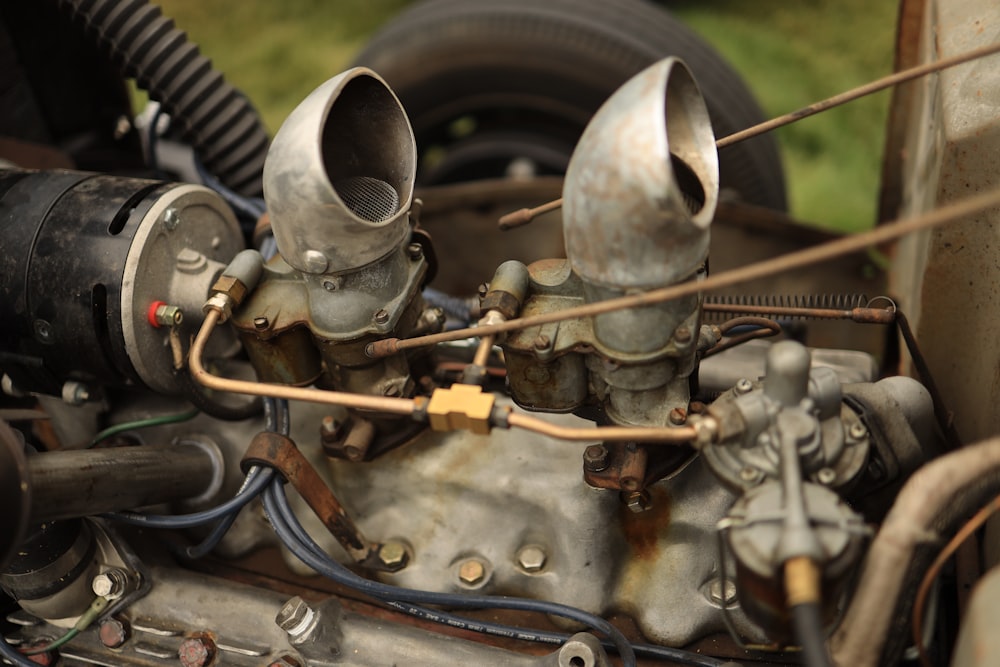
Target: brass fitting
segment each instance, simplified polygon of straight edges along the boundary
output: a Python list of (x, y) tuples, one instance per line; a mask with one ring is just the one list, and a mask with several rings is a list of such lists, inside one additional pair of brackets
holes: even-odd
[(477, 434), (488, 435), (491, 429), (490, 418), (495, 400), (492, 394), (484, 393), (479, 385), (455, 384), (448, 389), (435, 389), (427, 406), (427, 415), (431, 428), (436, 431), (451, 431), (465, 429)]

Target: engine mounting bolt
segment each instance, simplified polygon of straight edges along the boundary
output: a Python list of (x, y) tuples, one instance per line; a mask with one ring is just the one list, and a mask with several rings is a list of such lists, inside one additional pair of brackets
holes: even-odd
[(180, 220), (180, 216), (178, 212), (175, 208), (168, 208), (163, 215), (163, 220), (165, 228), (169, 231), (173, 231), (179, 226)]
[(259, 331), (265, 331), (270, 327), (270, 323), (267, 317), (255, 317), (253, 321), (254, 328)]
[(389, 321), (390, 317), (389, 312), (384, 309), (380, 309), (374, 313), (373, 318), (376, 324), (385, 324)]
[(849, 434), (852, 439), (860, 440), (866, 437), (868, 433), (867, 429), (864, 424), (859, 421), (851, 425), (849, 430)]
[(674, 334), (674, 338), (676, 342), (685, 345), (690, 342), (692, 337), (691, 330), (686, 326), (680, 326), (675, 330)]
[(127, 574), (122, 569), (111, 569), (95, 576), (92, 581), (92, 590), (95, 595), (113, 600), (122, 597), (128, 588), (129, 579)]
[(112, 617), (102, 622), (99, 627), (98, 634), (103, 645), (109, 648), (117, 648), (123, 645), (129, 638), (129, 628), (123, 621)]
[(608, 468), (609, 453), (607, 449), (604, 445), (596, 444), (587, 447), (583, 454), (583, 458), (584, 468), (590, 472), (600, 472)]
[(423, 254), (423, 249), (421, 245), (416, 243), (408, 244), (407, 251), (408, 255), (410, 259), (415, 261), (421, 258)]
[(386, 542), (379, 547), (378, 554), (379, 560), (385, 565), (392, 568), (399, 568), (406, 564), (408, 557), (408, 553), (404, 544), (398, 541), (392, 540)]
[(517, 554), (517, 561), (522, 570), (527, 573), (535, 573), (539, 572), (544, 568), (547, 558), (545, 551), (539, 545), (526, 545), (519, 550)]
[(652, 502), (647, 490), (643, 489), (629, 492), (624, 495), (624, 502), (630, 511), (637, 514), (647, 511), (652, 508)]
[(742, 468), (739, 473), (739, 476), (742, 481), (748, 483), (756, 483), (762, 478), (762, 472), (758, 469), (752, 466), (747, 465)]
[(719, 579), (714, 579), (709, 586), (709, 598), (714, 604), (729, 606), (735, 603), (737, 594), (734, 582), (727, 580), (723, 590), (723, 582)]
[(753, 389), (753, 385), (750, 380), (745, 378), (741, 378), (735, 385), (735, 389), (736, 393), (740, 394), (744, 394), (748, 393)]
[(540, 334), (533, 340), (533, 347), (537, 350), (542, 351), (548, 349), (551, 345), (551, 340), (549, 336), (545, 334)]
[(275, 618), (275, 623), (288, 634), (292, 640), (300, 638), (310, 632), (318, 621), (316, 612), (299, 596), (295, 596), (287, 601), (279, 611)]
[(178, 650), (178, 656), (183, 667), (205, 667), (211, 663), (214, 657), (215, 649), (214, 643), (209, 639), (205, 637), (191, 637), (182, 642)]
[(474, 558), (470, 558), (463, 561), (460, 565), (458, 571), (458, 575), (461, 582), (469, 586), (475, 586), (480, 584), (485, 580), (486, 574), (486, 568), (484, 564), (481, 560)]
[(819, 470), (816, 474), (816, 478), (819, 483), (825, 486), (829, 486), (836, 480), (837, 476), (836, 472), (832, 468), (824, 467)]
[(674, 408), (669, 412), (668, 418), (671, 424), (676, 425), (682, 425), (686, 422), (687, 416), (686, 410), (679, 408)]

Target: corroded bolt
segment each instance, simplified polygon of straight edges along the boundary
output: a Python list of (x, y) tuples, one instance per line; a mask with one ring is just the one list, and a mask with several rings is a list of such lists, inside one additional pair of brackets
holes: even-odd
[(868, 432), (864, 424), (859, 421), (851, 425), (849, 432), (849, 436), (857, 440), (863, 439), (867, 436)]
[(540, 334), (533, 340), (533, 347), (537, 350), (544, 350), (549, 348), (551, 344), (551, 340), (548, 335), (544, 334)]
[(473, 586), (479, 584), (485, 579), (486, 569), (483, 562), (475, 558), (471, 558), (461, 562), (458, 573), (460, 581), (467, 585)]
[(408, 255), (410, 259), (415, 261), (421, 257), (423, 253), (422, 245), (415, 243), (408, 245), (407, 250)]
[(383, 309), (378, 309), (380, 310), (376, 311), (373, 317), (375, 323), (380, 324), (386, 324), (389, 320), (390, 316), (387, 310)]
[(587, 447), (583, 455), (583, 460), (585, 469), (590, 472), (599, 472), (605, 470), (608, 466), (609, 453), (607, 449), (604, 445), (595, 444)]
[(178, 656), (183, 667), (205, 667), (210, 664), (214, 656), (215, 650), (214, 644), (210, 639), (203, 637), (192, 637), (185, 640), (180, 646), (178, 652)]
[(624, 502), (630, 511), (637, 514), (651, 509), (652, 504), (648, 491), (644, 490), (633, 491), (626, 493), (624, 497)]
[(270, 323), (267, 317), (257, 317), (253, 319), (253, 324), (256, 330), (260, 331), (264, 331), (268, 329), (270, 325)]
[(130, 632), (128, 626), (122, 621), (112, 617), (102, 622), (99, 627), (98, 635), (103, 645), (109, 648), (117, 648), (121, 646), (128, 640)]
[[(58, 655), (53, 651), (45, 651), (43, 652), (34, 654), (26, 657), (31, 663), (48, 667), (57, 663)], [(34, 650), (40, 649), (48, 645), (50, 641), (36, 642), (24, 648)]]
[(406, 563), (408, 556), (405, 546), (401, 542), (395, 541), (387, 541), (379, 548), (378, 555), (380, 561), (385, 565), (393, 568), (400, 567)]
[(532, 573), (538, 572), (543, 569), (547, 559), (545, 551), (539, 545), (526, 545), (519, 550), (517, 554), (517, 561), (519, 565), (525, 572)]
[(745, 394), (749, 392), (753, 389), (753, 385), (751, 381), (745, 378), (741, 378), (736, 384), (735, 387), (735, 391), (740, 394)]
[(686, 422), (687, 416), (686, 410), (679, 408), (674, 408), (669, 412), (668, 418), (671, 424), (676, 425), (682, 425)]

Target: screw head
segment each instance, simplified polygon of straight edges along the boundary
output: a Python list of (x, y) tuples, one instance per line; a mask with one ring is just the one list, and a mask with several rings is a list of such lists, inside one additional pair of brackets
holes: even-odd
[(287, 601), (279, 611), (275, 618), (275, 623), (293, 639), (301, 637), (311, 630), (316, 620), (316, 613), (301, 597), (295, 596)]
[(535, 349), (540, 351), (548, 349), (551, 345), (551, 340), (549, 336), (545, 334), (540, 334), (533, 340), (533, 346)]
[(742, 467), (739, 473), (739, 476), (742, 481), (748, 483), (756, 483), (761, 479), (762, 473), (759, 469), (749, 465)]
[(681, 325), (674, 332), (674, 341), (683, 345), (690, 343), (692, 336), (691, 330), (686, 326)]
[(624, 502), (630, 511), (637, 514), (647, 511), (652, 508), (652, 501), (647, 491), (644, 489), (626, 493), (624, 497)]
[(544, 568), (547, 558), (546, 552), (539, 545), (526, 545), (519, 550), (517, 554), (517, 560), (518, 564), (522, 570), (528, 573), (535, 573), (540, 571)]
[(859, 421), (852, 424), (849, 429), (849, 434), (851, 438), (859, 440), (864, 438), (869, 434), (865, 425)]
[(169, 231), (173, 231), (179, 226), (180, 220), (179, 212), (174, 208), (168, 208), (163, 215), (163, 220), (165, 228)]
[(594, 472), (600, 472), (604, 470), (608, 467), (609, 452), (604, 445), (596, 444), (587, 447), (583, 455), (584, 466), (587, 471)]
[(314, 250), (307, 250), (302, 254), (302, 259), (308, 271), (312, 273), (321, 273), (325, 272), (329, 264), (328, 260), (322, 252)]
[(214, 643), (210, 639), (203, 637), (192, 637), (185, 640), (178, 649), (178, 656), (183, 667), (205, 667), (212, 661), (215, 651)]
[(735, 385), (735, 391), (739, 394), (744, 394), (749, 393), (753, 389), (753, 385), (750, 380), (745, 378), (741, 378)]
[(100, 624), (98, 634), (103, 645), (109, 648), (117, 648), (121, 646), (128, 640), (130, 632), (128, 626), (122, 621), (113, 617), (104, 621)]
[(270, 323), (267, 317), (255, 317), (253, 321), (254, 328), (259, 331), (265, 331), (270, 327)]
[(50, 323), (42, 319), (36, 319), (33, 323), (34, 332), (39, 341), (46, 343), (50, 342), (53, 336), (52, 327)]
[(423, 250), (421, 245), (416, 243), (408, 244), (407, 251), (408, 255), (411, 260), (417, 260), (421, 258), (423, 254)]
[(374, 313), (373, 319), (375, 323), (380, 325), (385, 324), (389, 321), (390, 315), (388, 311), (384, 309), (380, 309)]
[(408, 561), (408, 553), (404, 544), (398, 541), (390, 540), (381, 545), (378, 552), (379, 559), (384, 565), (394, 568), (401, 567)]
[(461, 582), (469, 586), (474, 586), (480, 584), (485, 580), (486, 574), (486, 569), (485, 565), (481, 560), (474, 558), (470, 558), (463, 561), (459, 566), (458, 575)]
[(681, 408), (673, 408), (668, 415), (669, 422), (674, 425), (682, 425), (686, 422), (687, 416), (687, 411)]
[(322, 281), (322, 285), (325, 290), (331, 292), (335, 291), (341, 288), (343, 284), (343, 278), (339, 276), (336, 276), (327, 278)]
[(819, 483), (825, 486), (828, 486), (832, 484), (836, 481), (837, 475), (833, 468), (825, 467), (819, 470), (816, 474), (816, 478)]
[(92, 590), (95, 595), (112, 599), (120, 598), (126, 592), (128, 585), (128, 577), (125, 572), (119, 569), (111, 569), (94, 577), (92, 581)]

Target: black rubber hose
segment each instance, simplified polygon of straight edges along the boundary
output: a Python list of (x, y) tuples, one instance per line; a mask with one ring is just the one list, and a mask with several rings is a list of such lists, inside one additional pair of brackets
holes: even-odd
[(187, 368), (176, 369), (174, 374), (177, 379), (182, 393), (185, 398), (202, 412), (214, 418), (226, 421), (241, 421), (258, 416), (263, 411), (263, 404), (260, 397), (255, 397), (250, 400), (238, 405), (232, 405), (224, 404), (205, 394), (203, 389), (191, 376)]
[(124, 76), (130, 77), (170, 114), (183, 139), (191, 144), (202, 163), (228, 187), (244, 196), (257, 197), (262, 196), (262, 169), (269, 142), (268, 134), (256, 110), (245, 96), (225, 80), (193, 43), (189, 42), (184, 32), (175, 28), (172, 20), (163, 16), (159, 8), (143, 0), (58, 0), (59, 4), (85, 25), (101, 48), (109, 52)]
[(802, 664), (808, 667), (832, 667), (832, 663), (826, 649), (820, 610), (818, 603), (805, 603), (791, 607), (793, 628), (796, 638), (802, 649)]

